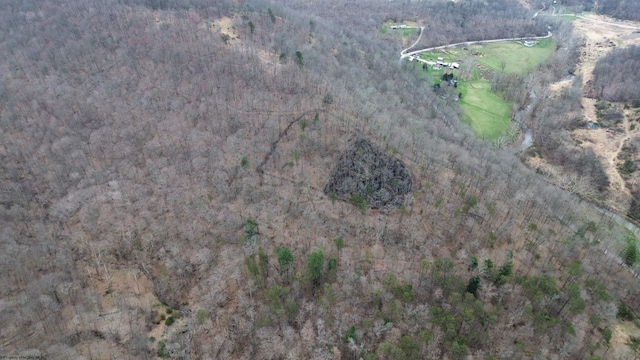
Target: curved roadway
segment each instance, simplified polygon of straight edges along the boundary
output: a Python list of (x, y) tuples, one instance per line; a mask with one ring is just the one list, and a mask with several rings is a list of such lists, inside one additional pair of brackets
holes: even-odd
[[(401, 59), (425, 52), (464, 45), (468, 45), (477, 44), (510, 41), (516, 41), (533, 40), (550, 38), (553, 34), (549, 31), (547, 36), (529, 37), (499, 39), (489, 40), (471, 41), (451, 44), (428, 48), (418, 50), (410, 52), (407, 52), (417, 45), (421, 39), (424, 32), (424, 27), (420, 27), (420, 34), (417, 40), (409, 47), (401, 51), (400, 56)], [(640, 30), (640, 28), (634, 26), (610, 22), (588, 18), (581, 15), (569, 14), (557, 14), (554, 5), (552, 14), (541, 14), (539, 15), (556, 16), (572, 16), (587, 21), (630, 29), (636, 30)], [(534, 18), (546, 8), (544, 7), (535, 13)], [(418, 28), (416, 27), (406, 27), (409, 28)]]
[(410, 52), (406, 52), (415, 46), (421, 38), (423, 33), (424, 27), (421, 27), (420, 35), (417, 41), (409, 47), (401, 51), (400, 56), (401, 59), (415, 55), (420, 53), (425, 52), (459, 46), (466, 45), (478, 44), (499, 42), (512, 41), (534, 40), (539, 39), (544, 39), (552, 37), (550, 30), (546, 36), (528, 37), (515, 38), (497, 39), (490, 40), (470, 41), (457, 43), (422, 49)]
[[(401, 58), (403, 58), (406, 51), (412, 48), (418, 44), (424, 32), (424, 27), (419, 27), (420, 29), (420, 33), (418, 39), (411, 45), (407, 48), (401, 51)], [(416, 27), (411, 27), (414, 28), (418, 28)]]
[[(540, 12), (545, 10), (546, 6), (543, 2), (542, 6), (543, 5), (542, 9), (538, 10), (533, 16), (532, 19), (537, 17)], [(555, 7), (554, 8), (555, 10)]]

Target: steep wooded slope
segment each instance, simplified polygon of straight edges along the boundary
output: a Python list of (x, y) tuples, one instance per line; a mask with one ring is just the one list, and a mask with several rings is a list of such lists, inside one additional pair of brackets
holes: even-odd
[[(615, 327), (615, 306), (623, 301), (636, 311), (638, 295), (631, 274), (616, 265), (617, 256), (602, 258), (602, 251), (623, 249), (615, 241), (600, 245), (601, 238), (622, 236), (612, 220), (593, 212), (591, 207), (539, 179), (511, 155), (491, 149), (460, 124), (455, 111), (434, 96), (430, 88), (394, 58), (398, 50), (368, 32), (344, 30), (330, 22), (271, 4), (253, 3), (171, 7), (172, 2), (33, 2), (0, 4), (1, 104), (1, 247), (2, 347), (8, 355), (41, 355), (52, 358), (165, 357), (188, 358), (334, 358), (350, 356), (461, 357), (467, 354), (513, 357), (517, 354), (585, 354), (601, 337), (584, 318), (595, 314), (604, 327)], [(399, 208), (377, 211), (329, 198), (322, 191), (345, 149), (362, 137), (404, 163), (415, 187)], [(583, 281), (589, 276), (608, 283), (607, 291)]]

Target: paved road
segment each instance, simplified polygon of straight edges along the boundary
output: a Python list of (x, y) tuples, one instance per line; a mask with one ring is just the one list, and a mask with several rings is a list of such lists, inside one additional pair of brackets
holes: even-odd
[[(439, 46), (408, 52), (411, 49), (417, 45), (423, 36), (424, 31), (424, 27), (420, 27), (420, 34), (417, 40), (409, 47), (401, 51), (400, 56), (401, 59), (409, 57), (420, 53), (425, 52), (464, 45), (510, 41), (517, 41), (532, 40), (550, 38), (552, 35), (551, 31), (545, 36), (502, 39), (471, 41)], [(587, 21), (636, 30), (640, 30), (640, 28), (634, 26), (610, 22), (588, 18), (580, 15), (570, 14), (557, 14), (555, 6), (554, 5), (552, 14), (542, 14), (540, 15), (555, 16), (572, 16)], [(543, 11), (546, 7), (544, 7), (536, 12), (533, 17), (537, 17), (539, 13)], [(404, 27), (407, 28), (418, 28), (416, 27)]]
[[(488, 40), (472, 41), (451, 44), (428, 48), (418, 50), (410, 52), (406, 52), (416, 45), (418, 41), (417, 41), (409, 47), (401, 51), (400, 56), (401, 59), (415, 55), (420, 53), (443, 49), (452, 47), (477, 44), (490, 43), (510, 41), (518, 41), (531, 40), (544, 39), (552, 37), (550, 30), (546, 36), (513, 38), (499, 39)], [(418, 40), (422, 37), (424, 27), (421, 27), (421, 31), (420, 36)]]

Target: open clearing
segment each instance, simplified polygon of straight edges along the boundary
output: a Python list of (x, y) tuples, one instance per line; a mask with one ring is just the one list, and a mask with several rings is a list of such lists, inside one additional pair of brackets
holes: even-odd
[[(396, 36), (401, 38), (403, 48), (404, 47), (408, 46), (410, 38), (414, 40), (419, 36), (420, 32), (419, 26), (416, 22), (412, 21), (405, 21), (397, 23), (392, 21), (387, 21), (382, 25), (378, 31), (382, 34)], [(390, 28), (395, 25), (404, 25), (408, 27), (406, 28), (392, 29)]]
[(460, 83), (458, 87), (462, 95), (460, 102), (464, 110), (464, 120), (468, 122), (479, 137), (492, 140), (501, 136), (511, 128), (511, 115), (510, 104), (505, 100), (497, 96), (491, 89), (491, 83), (486, 80), (478, 80), (476, 81)]
[(476, 46), (469, 48), (476, 51), (482, 54), (476, 58), (478, 62), (496, 71), (501, 71), (504, 64), (504, 73), (524, 73), (546, 60), (554, 52), (556, 41), (544, 39), (538, 41), (537, 44), (531, 47), (526, 47), (519, 43), (515, 42), (494, 43), (481, 46)]
[[(444, 63), (458, 62), (462, 64), (467, 59), (473, 59), (474, 65), (472, 70), (475, 75), (470, 81), (459, 81), (458, 86), (462, 97), (460, 103), (464, 111), (464, 120), (471, 126), (478, 136), (491, 141), (496, 139), (511, 131), (511, 107), (509, 103), (495, 94), (491, 88), (491, 80), (495, 72), (513, 73), (523, 74), (537, 66), (544, 61), (553, 53), (556, 44), (555, 40), (538, 40), (533, 47), (525, 47), (522, 43), (513, 41), (480, 45), (474, 45), (466, 47), (451, 48), (441, 51), (421, 53), (420, 58), (430, 61), (435, 61), (440, 57)], [(427, 72), (434, 76), (434, 81), (438, 82), (442, 73), (451, 72), (459, 76), (459, 70), (444, 69), (436, 70), (429, 68)]]

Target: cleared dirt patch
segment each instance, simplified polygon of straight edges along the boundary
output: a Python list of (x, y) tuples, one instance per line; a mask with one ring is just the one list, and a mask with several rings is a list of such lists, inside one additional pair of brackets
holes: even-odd
[(231, 18), (227, 17), (223, 17), (213, 22), (215, 25), (219, 30), (222, 34), (226, 34), (231, 36), (233, 37), (237, 37), (237, 36), (233, 28), (233, 21)]
[(231, 18), (226, 16), (215, 20), (211, 23), (203, 23), (203, 25), (209, 28), (212, 33), (219, 33), (226, 39), (230, 40), (238, 38), (238, 35), (235, 30), (234, 25), (234, 20)]

